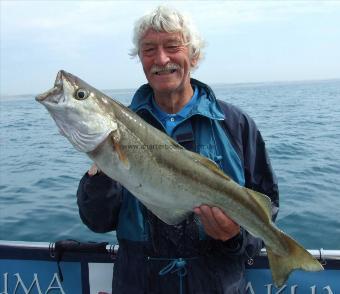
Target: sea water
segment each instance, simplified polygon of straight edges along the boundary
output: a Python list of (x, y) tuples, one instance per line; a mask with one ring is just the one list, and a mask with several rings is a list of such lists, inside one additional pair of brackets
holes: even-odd
[[(254, 119), (262, 134), (279, 182), (280, 196), (280, 210), (276, 224), (308, 248), (340, 249), (340, 80), (328, 80), (326, 81), (212, 85), (217, 97), (241, 108)], [(85, 155), (76, 151), (66, 139), (59, 134), (56, 126), (45, 108), (34, 100), (34, 95), (0, 97), (0, 239), (5, 240), (36, 241), (52, 242), (60, 239), (77, 239), (83, 241), (101, 241), (116, 242), (115, 233), (97, 234), (92, 232), (80, 221), (76, 199), (76, 193), (79, 180), (92, 163)], [(128, 104), (135, 91), (131, 89), (105, 91), (108, 95)]]

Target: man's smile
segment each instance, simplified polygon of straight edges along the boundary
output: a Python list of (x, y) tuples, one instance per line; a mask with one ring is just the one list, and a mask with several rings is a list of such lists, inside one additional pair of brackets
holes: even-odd
[(153, 74), (158, 75), (167, 75), (175, 73), (177, 70), (175, 69), (162, 69), (164, 70), (160, 70), (153, 73)]
[(179, 68), (180, 70), (180, 66), (178, 64), (174, 63), (169, 63), (163, 66), (155, 65), (152, 66), (151, 70), (151, 74), (157, 75), (160, 76), (165, 75), (169, 75), (173, 74), (178, 71)]

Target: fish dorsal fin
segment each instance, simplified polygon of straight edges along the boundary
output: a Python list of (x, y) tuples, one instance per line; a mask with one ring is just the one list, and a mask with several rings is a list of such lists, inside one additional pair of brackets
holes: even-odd
[(170, 141), (170, 145), (176, 149), (181, 150), (185, 150), (185, 148), (177, 142), (175, 140), (171, 139)]
[(216, 162), (206, 157), (200, 156), (197, 157), (198, 160), (201, 164), (206, 166), (210, 168), (211, 169), (216, 170), (214, 169), (219, 169), (219, 167)]
[[(271, 220), (272, 212), (272, 206), (271, 201), (269, 197), (256, 191), (246, 188), (242, 188), (245, 189), (247, 193), (263, 210), (268, 219)], [(208, 158), (202, 156), (196, 153), (188, 151), (191, 155), (193, 159), (194, 160), (200, 163), (209, 169), (216, 174), (228, 181), (232, 180), (229, 176), (224, 173), (214, 161)]]
[(269, 220), (271, 220), (272, 216), (272, 204), (270, 198), (266, 195), (250, 189), (246, 188), (244, 188), (249, 196), (262, 208)]
[(230, 182), (231, 178), (223, 172), (220, 168), (217, 163), (212, 160), (197, 153), (196, 153), (189, 151), (188, 151), (190, 154), (193, 160), (200, 163), (200, 164), (204, 166), (216, 174), (220, 176), (226, 180)]
[(217, 164), (217, 163), (210, 159), (197, 153), (190, 151), (186, 149), (181, 145), (175, 141), (174, 140), (170, 140), (171, 145), (176, 149), (179, 150), (183, 150), (189, 154), (192, 159), (196, 162), (197, 162), (201, 164), (226, 180), (229, 181), (232, 179), (224, 173)]

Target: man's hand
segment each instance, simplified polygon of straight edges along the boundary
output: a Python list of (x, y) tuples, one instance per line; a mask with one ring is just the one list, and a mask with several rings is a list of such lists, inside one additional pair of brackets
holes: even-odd
[(214, 239), (219, 240), (226, 241), (239, 234), (240, 230), (240, 226), (236, 223), (230, 218), (220, 209), (216, 207), (210, 207), (206, 205), (202, 205), (199, 207), (195, 207), (194, 212), (199, 216), (202, 223), (205, 231), (208, 235)]
[(95, 165), (97, 164), (92, 164), (92, 165), (88, 171), (88, 175), (91, 176), (93, 176), (100, 172), (99, 168)]

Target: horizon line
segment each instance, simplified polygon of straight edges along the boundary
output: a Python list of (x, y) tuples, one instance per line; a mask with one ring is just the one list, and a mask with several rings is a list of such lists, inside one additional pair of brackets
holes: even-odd
[[(285, 80), (263, 81), (241, 82), (226, 82), (206, 83), (206, 84), (213, 88), (214, 86), (221, 87), (219, 86), (247, 85), (268, 84), (275, 84), (296, 83), (305, 83), (333, 81), (340, 81), (340, 77), (336, 77), (338, 78), (332, 78), (312, 79), (290, 80)], [(27, 93), (23, 94), (0, 94), (0, 99), (5, 98), (15, 97), (34, 96), (40, 94), (38, 93), (33, 94), (31, 93)], [(136, 91), (140, 86), (136, 87), (138, 88), (119, 88), (101, 89), (97, 89), (105, 94), (105, 91)]]

